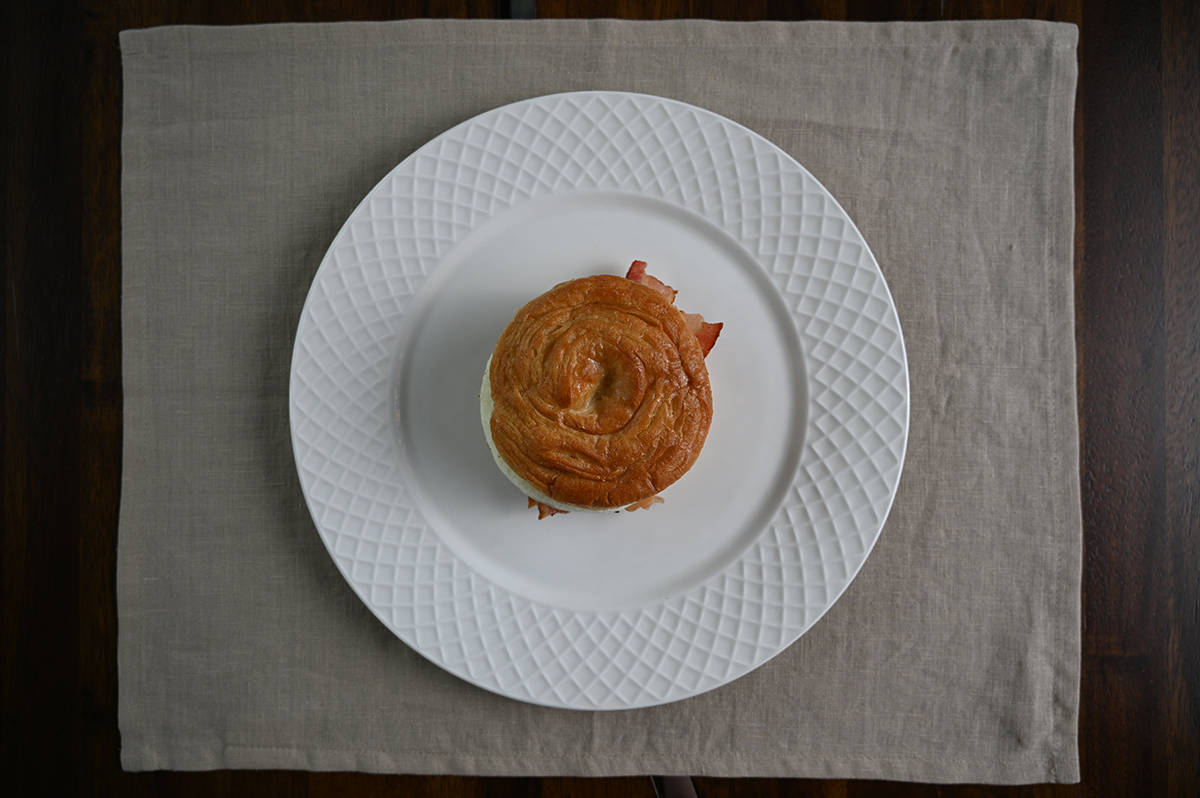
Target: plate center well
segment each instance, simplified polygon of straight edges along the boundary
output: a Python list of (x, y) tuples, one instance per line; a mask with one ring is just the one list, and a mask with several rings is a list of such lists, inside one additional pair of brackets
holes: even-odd
[[(802, 448), (807, 410), (803, 359), (790, 314), (762, 268), (736, 241), (704, 218), (660, 200), (610, 190), (559, 194), (528, 201), (489, 220), (452, 249), (423, 288), (408, 316), (397, 378), (395, 431), (419, 508), (441, 539), (472, 569), (510, 591), (552, 606), (588, 611), (642, 606), (696, 586), (734, 561), (763, 530), (792, 481)], [(715, 410), (706, 445), (693, 469), (662, 494), (666, 504), (630, 513), (572, 513), (539, 521), (521, 493), (495, 468), (479, 420), (479, 387), (483, 369), (499, 335), (520, 307), (559, 282), (598, 273), (623, 274), (633, 259), (647, 260), (650, 273), (678, 289), (677, 306), (726, 325), (708, 360)]]

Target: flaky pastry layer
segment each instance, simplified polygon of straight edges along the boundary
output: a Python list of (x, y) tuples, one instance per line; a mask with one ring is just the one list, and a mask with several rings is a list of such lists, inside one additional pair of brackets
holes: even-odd
[(492, 407), (490, 430), (493, 447), (516, 475), (555, 503), (600, 509), (619, 508), (654, 495), (686, 474), (700, 454), (712, 419), (712, 395), (702, 347), (681, 312), (661, 294), (632, 280), (604, 274), (562, 283), (523, 307), (500, 337), (492, 356), (488, 377)]

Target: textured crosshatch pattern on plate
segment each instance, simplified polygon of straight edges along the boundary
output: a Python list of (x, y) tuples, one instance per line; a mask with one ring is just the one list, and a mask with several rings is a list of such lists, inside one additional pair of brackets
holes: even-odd
[[(899, 481), (908, 428), (908, 375), (899, 322), (880, 269), (852, 221), (818, 181), (772, 143), (725, 118), (683, 103), (645, 95), (591, 91), (535, 98), (482, 114), (440, 135), (402, 162), (369, 193), (334, 240), (313, 282), (297, 333), (291, 380), (291, 423), (299, 476), (320, 535), (353, 589), (395, 634), (440, 666), (482, 687), (526, 701), (579, 709), (628, 709), (686, 698), (737, 678), (781, 651), (825, 613), (857, 573), (879, 534)], [(754, 543), (719, 574), (680, 595), (632, 610), (590, 613), (548, 606), (512, 593), (471, 570), (440, 539), (403, 483), (389, 416), (400, 325), (415, 295), (449, 250), (482, 222), (523, 201), (552, 194), (596, 189), (617, 190), (658, 198), (697, 213), (738, 241), (761, 265), (785, 300), (804, 352), (810, 406), (803, 454), (787, 497)]]

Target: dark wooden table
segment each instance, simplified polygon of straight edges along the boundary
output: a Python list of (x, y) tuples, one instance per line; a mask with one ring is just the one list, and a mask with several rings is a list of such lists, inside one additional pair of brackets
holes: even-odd
[[(526, 11), (530, 0), (270, 0), (242, 2), (84, 2), (4, 4), (4, 289), (0, 309), (4, 353), (2, 445), (3, 479), (2, 776), (6, 794), (576, 796), (653, 796), (651, 780), (432, 777), (292, 772), (122, 773), (118, 759), (115, 573), (122, 416), (120, 317), (120, 162), (121, 80), (117, 32), (124, 28), (180, 23), (234, 23), (449, 16), (503, 17)], [(1189, 0), (1154, 2), (896, 2), (742, 0), (536, 0), (539, 16), (754, 19), (922, 19), (1035, 17), (1073, 22), (1081, 27), (1080, 78), (1076, 122), (1076, 303), (1084, 531), (1081, 785), (1003, 789), (838, 781), (695, 779), (701, 797), (797, 795), (1200, 795), (1200, 3)]]

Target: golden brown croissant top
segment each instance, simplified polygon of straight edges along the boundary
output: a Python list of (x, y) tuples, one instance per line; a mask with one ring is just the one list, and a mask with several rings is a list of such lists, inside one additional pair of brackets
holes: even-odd
[(596, 508), (617, 508), (650, 497), (674, 482), (693, 465), (703, 446), (712, 417), (712, 396), (702, 346), (684, 316), (661, 292), (630, 279), (601, 274), (560, 284), (522, 308), (500, 337), (492, 357), (489, 377), (493, 408), (489, 427), (495, 448), (515, 473), (557, 502)]

